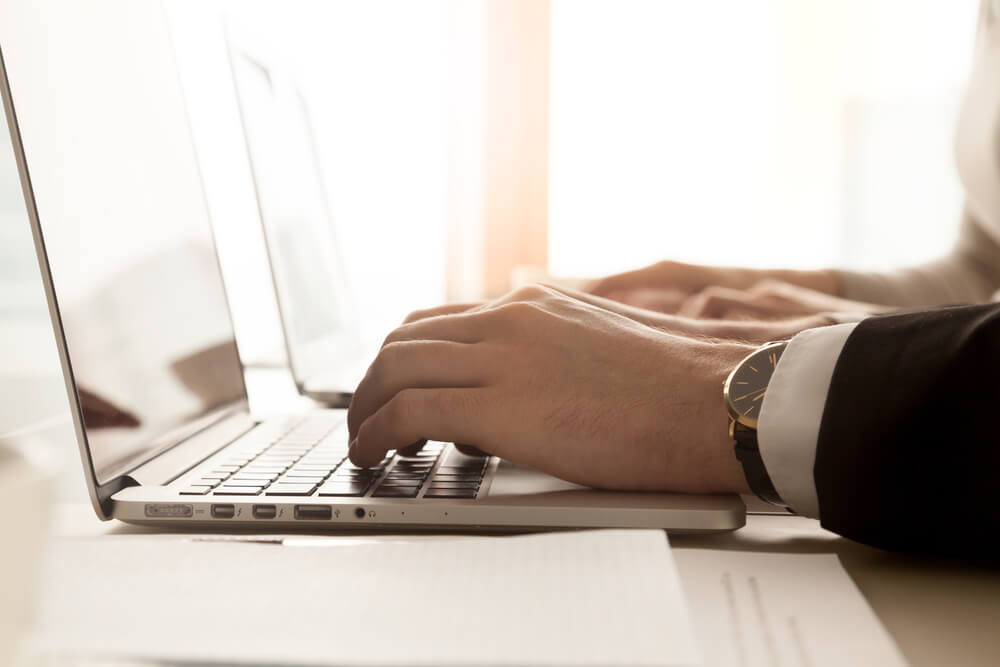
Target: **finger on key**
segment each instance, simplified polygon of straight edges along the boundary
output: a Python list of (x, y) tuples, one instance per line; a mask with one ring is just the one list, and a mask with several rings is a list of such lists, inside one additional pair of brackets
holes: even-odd
[[(416, 388), (473, 387), (484, 385), (490, 375), (490, 370), (497, 362), (489, 356), (488, 352), (470, 344), (432, 340), (428, 341), (410, 341), (390, 343), (382, 348), (369, 368), (365, 377), (355, 391), (348, 412), (349, 441), (356, 437), (361, 423), (386, 403), (402, 389)], [(408, 445), (416, 441), (419, 437), (403, 444)]]
[(487, 456), (487, 455), (484, 451), (473, 445), (455, 442), (455, 448), (461, 453), (468, 456), (478, 457)]
[(441, 389), (403, 389), (361, 423), (357, 435), (351, 442), (350, 459), (354, 464), (363, 467), (371, 466), (381, 461), (389, 450), (403, 448), (419, 439), (428, 439), (442, 441), (480, 441), (491, 422), (485, 413), (490, 403), (486, 398), (484, 390), (477, 388), (445, 388)]
[(410, 457), (415, 456), (420, 453), (420, 452), (427, 443), (427, 439), (422, 439), (398, 450), (399, 455), (406, 457)]

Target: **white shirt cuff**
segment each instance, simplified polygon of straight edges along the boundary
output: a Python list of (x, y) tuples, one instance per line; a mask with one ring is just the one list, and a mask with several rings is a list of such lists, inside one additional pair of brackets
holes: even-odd
[(758, 422), (758, 444), (765, 467), (778, 494), (798, 514), (819, 519), (819, 505), (813, 471), (820, 426), (833, 372), (842, 349), (857, 322), (806, 330), (795, 336), (783, 353), (767, 388)]

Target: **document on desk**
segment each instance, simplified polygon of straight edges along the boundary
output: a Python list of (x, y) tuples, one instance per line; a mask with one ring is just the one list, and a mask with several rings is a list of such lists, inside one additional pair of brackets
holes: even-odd
[(753, 667), (839, 667), (845, 665), (874, 665), (890, 667), (907, 663), (835, 554), (793, 554), (691, 549), (676, 549), (674, 553), (704, 653), (706, 665)]
[(104, 536), (96, 539), (56, 539), (45, 562), (46, 579), (33, 650), (44, 657), (65, 655), (153, 659), (186, 662), (363, 665), (700, 665), (700, 654), (668, 542), (662, 531), (609, 530), (508, 537), (439, 537), (378, 541), (373, 538), (288, 538), (283, 546), (263, 536), (258, 543), (198, 541), (186, 536)]

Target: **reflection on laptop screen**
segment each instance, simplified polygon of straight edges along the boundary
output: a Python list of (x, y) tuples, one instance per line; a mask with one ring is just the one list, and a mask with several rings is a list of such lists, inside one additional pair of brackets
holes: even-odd
[(97, 480), (103, 485), (169, 444), (177, 428), (206, 417), (216, 409), (246, 398), (241, 371), (171, 45), (159, 3), (103, 0), (84, 3), (45, 0), (20, 4), (16, 21), (0, 28), (0, 38), (53, 281)]
[(281, 313), (292, 363), (296, 364), (297, 353), (313, 342), (341, 337), (337, 344), (348, 344), (352, 332), (347, 294), (322, 183), (307, 111), (301, 96), (291, 83), (267, 66), (241, 52), (234, 52), (232, 61), (257, 193)]

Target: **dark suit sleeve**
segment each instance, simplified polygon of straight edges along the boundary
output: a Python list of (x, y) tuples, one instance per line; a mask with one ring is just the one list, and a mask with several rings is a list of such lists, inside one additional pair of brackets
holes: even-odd
[(1000, 560), (1000, 419), (1000, 304), (955, 307), (870, 318), (860, 322), (848, 339), (835, 366), (819, 432), (814, 471), (822, 525), (848, 538), (889, 550)]

